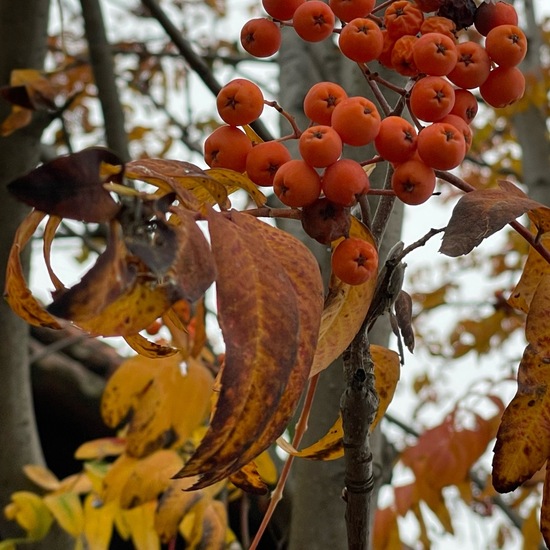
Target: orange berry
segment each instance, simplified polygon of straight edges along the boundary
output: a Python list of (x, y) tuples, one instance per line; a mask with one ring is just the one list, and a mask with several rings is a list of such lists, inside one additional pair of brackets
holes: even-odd
[(264, 107), (264, 100), (263, 95), (259, 87), (254, 83), (248, 80), (239, 78), (233, 80), (224, 86), (217, 95), (216, 102), (218, 112), (221, 118), (228, 124), (234, 126), (246, 125), (260, 117)]
[(455, 97), (455, 93), (453, 88), (449, 82), (441, 77), (435, 76), (428, 76), (416, 82), (411, 91), (410, 98), (410, 107), (412, 114), (421, 120), (428, 122), (432, 122), (441, 118), (450, 112), (454, 104)]
[(397, 197), (404, 203), (410, 205), (418, 205), (427, 201), (432, 195), (435, 189), (436, 179), (435, 173), (433, 169), (420, 160), (412, 159), (395, 166), (391, 181), (392, 187)]
[(331, 264), (333, 274), (345, 283), (352, 285), (358, 285), (366, 282), (377, 275), (378, 265), (378, 254), (376, 248), (368, 242), (358, 238), (353, 237), (349, 237), (338, 244), (332, 253)]
[(461, 117), (457, 115), (453, 114), (449, 114), (436, 122), (443, 122), (451, 124), (458, 130), (463, 134), (465, 142), (466, 148), (466, 152), (468, 152), (471, 146), (472, 142), (473, 133), (471, 128), (465, 120)]
[(344, 143), (355, 146), (362, 146), (372, 142), (376, 136), (379, 130), (381, 119), (379, 112), (373, 102), (361, 96), (353, 96), (341, 101), (334, 109), (332, 117), (332, 126), (340, 136)]
[(386, 29), (382, 29), (383, 44), (382, 51), (378, 57), (378, 61), (385, 67), (392, 68), (391, 56), (393, 48), (395, 44), (396, 40), (392, 38), (389, 34)]
[(440, 76), (446, 75), (455, 67), (458, 57), (457, 49), (454, 41), (446, 35), (439, 33), (428, 33), (423, 35), (414, 43), (413, 50), (413, 57), (415, 64), (419, 71), (429, 75)]
[(416, 35), (420, 30), (424, 17), (423, 12), (416, 6), (407, 0), (398, 0), (390, 5), (385, 11), (384, 20), (384, 24), (390, 35), (396, 39), (406, 35)]
[(285, 21), (292, 19), (297, 8), (307, 0), (262, 0), (262, 4), (266, 12), (275, 19)]
[[(445, 17), (437, 16), (426, 17), (421, 25), (420, 32), (422, 35), (434, 32), (443, 34), (449, 37), (455, 43), (457, 42), (456, 31), (457, 33), (456, 25), (453, 21)], [(432, 12), (436, 10), (428, 10)]]
[(211, 168), (227, 168), (241, 173), (245, 171), (246, 162), (247, 156), (252, 148), (252, 143), (246, 134), (239, 129), (233, 126), (221, 126), (215, 130), (205, 141), (204, 148), (204, 155), (205, 161)]
[(441, 6), (444, 0), (416, 0), (416, 4), (418, 8), (424, 12), (428, 13), (437, 11)]
[(256, 144), (248, 154), (246, 161), (246, 171), (249, 178), (255, 183), (260, 186), (272, 186), (275, 174), (281, 165), (291, 160), (291, 155), (287, 148), (280, 142), (272, 141)]
[(343, 21), (348, 22), (356, 18), (363, 18), (370, 14), (375, 5), (375, 0), (329, 0), (329, 5), (336, 17)]
[(466, 149), (465, 141), (463, 134), (452, 125), (447, 123), (436, 122), (431, 125), (422, 129), (418, 136), (417, 147), (418, 153), (421, 160), (430, 167), (439, 170), (449, 170), (458, 166), (464, 158)]
[(372, 20), (365, 18), (357, 18), (352, 20), (342, 28), (338, 42), (341, 51), (347, 58), (360, 63), (367, 63), (379, 57), (382, 52), (383, 46), (383, 37), (382, 32), (377, 24)]
[(390, 162), (399, 163), (404, 162), (413, 156), (416, 149), (417, 134), (416, 130), (412, 124), (400, 116), (388, 116), (382, 120), (379, 131), (374, 141), (375, 146), (379, 154), (386, 160)]
[(315, 169), (302, 160), (298, 160), (294, 159), (287, 162), (278, 169), (273, 180), (273, 185), (274, 191), (283, 204), (292, 207), (301, 207), (313, 203), (319, 196), (321, 192), (321, 178)]
[(305, 115), (314, 122), (318, 124), (327, 125), (331, 124), (332, 113), (335, 107), (339, 102), (348, 97), (346, 91), (338, 84), (331, 82), (318, 82), (311, 87), (304, 98), (303, 107)]
[(282, 37), (280, 26), (268, 19), (264, 18), (258, 18), (250, 20), (242, 27), (240, 37), (241, 44), (245, 51), (254, 56), (259, 58), (268, 57), (276, 53), (280, 48)]
[(368, 176), (362, 166), (358, 162), (351, 159), (341, 159), (326, 168), (322, 177), (322, 188), (327, 199), (334, 203), (344, 206), (351, 206), (356, 203), (358, 195), (364, 194), (370, 189), (370, 182)]
[(338, 133), (330, 126), (319, 125), (310, 127), (303, 132), (299, 139), (299, 152), (304, 161), (310, 165), (316, 167), (325, 167), (335, 162), (341, 156), (343, 147), (342, 140)]
[(482, 46), (472, 41), (457, 44), (457, 49), (458, 57), (457, 62), (453, 70), (447, 74), (447, 78), (456, 85), (462, 88), (470, 89), (479, 87), (487, 78), (491, 69), (491, 62), (488, 54)]
[(487, 79), (480, 87), (480, 93), (485, 102), (496, 108), (502, 108), (515, 102), (523, 97), (525, 90), (525, 78), (519, 68), (515, 67), (497, 67), (491, 71)]
[(300, 5), (294, 13), (293, 20), (293, 26), (296, 33), (304, 40), (310, 42), (319, 42), (331, 36), (335, 23), (335, 15), (327, 4), (320, 0), (308, 0)]
[(404, 35), (396, 41), (391, 52), (391, 65), (400, 75), (412, 77), (416, 76), (419, 72), (414, 61), (413, 47), (418, 40), (417, 36), (408, 35)]
[(485, 48), (491, 60), (501, 67), (505, 66), (508, 67), (518, 65), (525, 57), (527, 50), (527, 40), (525, 35), (521, 29), (514, 25), (501, 25), (492, 29), (487, 35), (485, 43)]
[(473, 121), (478, 111), (478, 103), (476, 97), (468, 90), (460, 88), (455, 89), (455, 102), (451, 110), (450, 114), (454, 114), (459, 116), (465, 120), (469, 124)]
[(487, 2), (481, 3), (477, 9), (474, 18), (474, 24), (478, 32), (483, 36), (487, 36), (490, 31), (497, 26), (507, 24), (518, 25), (518, 16), (516, 10), (512, 5), (505, 2), (500, 1), (495, 3)]

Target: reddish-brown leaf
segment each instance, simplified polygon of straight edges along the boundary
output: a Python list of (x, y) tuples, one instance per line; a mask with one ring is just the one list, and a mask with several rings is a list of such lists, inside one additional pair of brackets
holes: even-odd
[(509, 182), (500, 182), (500, 189), (486, 189), (478, 190), (465, 194), (458, 202), (453, 211), (442, 241), (440, 252), (448, 256), (454, 257), (467, 254), (477, 246), (486, 238), (500, 230), (506, 225), (528, 211), (543, 208), (540, 203), (527, 197), (523, 192)]
[[(89, 222), (106, 222), (112, 220), (118, 212), (120, 207), (113, 199), (108, 191), (102, 187), (107, 180), (102, 171), (102, 164), (121, 166), (123, 162), (112, 152), (102, 147), (92, 147), (77, 153), (57, 158), (42, 165), (10, 183), (8, 190), (20, 200), (42, 211), (52, 215)], [(109, 176), (110, 181), (122, 183), (122, 169)]]
[[(226, 342), (225, 364), (220, 374), (220, 390), (209, 429), (199, 447), (178, 476), (202, 475), (201, 480), (195, 487), (203, 487), (215, 481), (217, 471), (223, 470), (225, 475), (232, 473), (231, 467), (265, 430), (279, 406), (281, 396), (287, 386), (298, 358), (299, 348), (300, 309), (293, 283), (278, 257), (273, 255), (269, 246), (265, 244), (264, 229), (255, 225), (264, 223), (241, 213), (232, 212), (232, 219), (210, 209), (208, 218), (212, 247), (218, 270), (216, 284), (220, 325)], [(269, 445), (271, 441), (257, 450), (257, 455)]]

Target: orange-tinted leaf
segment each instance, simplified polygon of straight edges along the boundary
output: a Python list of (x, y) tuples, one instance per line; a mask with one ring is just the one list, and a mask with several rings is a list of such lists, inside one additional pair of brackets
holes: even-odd
[(84, 502), (84, 536), (86, 543), (85, 547), (91, 550), (109, 550), (113, 527), (115, 511), (115, 503), (101, 504), (95, 495), (89, 493)]
[(131, 508), (142, 505), (148, 501), (153, 500), (160, 494), (170, 485), (172, 476), (181, 468), (183, 462), (180, 456), (174, 450), (159, 450), (137, 462), (128, 477), (126, 482), (123, 487), (120, 496), (120, 506), (123, 508)]
[(24, 275), (20, 255), (41, 222), (46, 215), (40, 211), (32, 210), (19, 226), (16, 232), (8, 260), (4, 296), (13, 311), (29, 324), (36, 326), (43, 326), (54, 329), (61, 328), (59, 324), (34, 297), (28, 287)]
[(150, 358), (159, 358), (172, 356), (179, 351), (174, 347), (153, 342), (144, 337), (139, 334), (135, 334), (127, 336), (124, 338), (127, 344), (135, 351), (142, 356)]
[(532, 299), (526, 321), (525, 334), (527, 340), (542, 356), (546, 357), (550, 355), (550, 340), (548, 332), (548, 327), (550, 323), (550, 273), (543, 275), (537, 287)]
[(394, 500), (397, 512), (400, 516), (404, 517), (414, 506), (418, 504), (419, 500), (417, 482), (413, 482), (406, 485), (398, 486), (394, 487)]
[(530, 198), (509, 182), (500, 182), (500, 189), (484, 189), (466, 193), (458, 202), (454, 209), (443, 237), (440, 252), (448, 256), (454, 257), (467, 254), (486, 238), (500, 230), (506, 225), (528, 211), (543, 207), (540, 203)]
[(378, 345), (370, 345), (371, 356), (375, 367), (375, 387), (379, 397), (379, 407), (374, 421), (370, 429), (373, 430), (382, 418), (393, 398), (397, 384), (399, 380), (401, 368), (399, 355), (393, 351)]
[(227, 202), (227, 191), (225, 187), (197, 166), (183, 161), (160, 159), (142, 159), (130, 162), (126, 166), (125, 176), (131, 179), (138, 179), (157, 186), (165, 190), (174, 191), (186, 206), (196, 209), (202, 204), (217, 204), (224, 207)]
[[(112, 220), (121, 208), (103, 187), (105, 180), (101, 173), (102, 163), (119, 166), (123, 163), (114, 153), (105, 148), (93, 147), (77, 153), (57, 158), (42, 165), (10, 183), (7, 189), (20, 200), (48, 214), (89, 222), (106, 222)], [(121, 182), (122, 171), (110, 177)]]
[(0, 136), (7, 137), (17, 130), (26, 126), (32, 121), (33, 115), (31, 110), (14, 105), (9, 115), (4, 119), (0, 125)]
[(14, 105), (18, 105), (27, 109), (52, 111), (56, 110), (55, 98), (57, 91), (52, 85), (46, 74), (35, 69), (16, 69), (11, 72), (10, 79), (10, 86), (4, 86), (0, 88), (0, 95), (5, 99)]
[[(513, 307), (527, 313), (534, 294), (539, 283), (543, 276), (550, 274), (550, 264), (532, 247), (530, 247), (525, 265), (520, 279), (507, 302)], [(546, 248), (550, 248), (550, 235), (546, 234), (541, 236), (541, 244)]]
[(214, 169), (209, 169), (205, 171), (208, 175), (226, 187), (228, 194), (230, 194), (239, 189), (246, 191), (257, 207), (261, 207), (265, 205), (267, 201), (267, 197), (259, 190), (258, 186), (245, 175), (228, 169), (220, 168), (216, 168)]
[(39, 487), (47, 491), (56, 491), (60, 486), (60, 481), (54, 473), (46, 467), (39, 465), (23, 465), (23, 471), (28, 478)]
[(373, 531), (373, 550), (395, 550), (399, 549), (403, 546), (400, 539), (396, 510), (390, 507), (376, 509)]
[[(376, 278), (371, 279), (363, 284), (353, 286), (345, 284), (335, 277), (332, 277), (322, 317), (318, 343), (310, 376), (313, 376), (328, 367), (344, 351), (354, 338), (362, 324), (369, 309), (376, 285)], [(370, 231), (354, 217), (352, 217), (350, 236), (361, 238), (376, 246)]]
[[(293, 284), (279, 260), (265, 251), (263, 231), (253, 228), (262, 222), (242, 213), (232, 212), (233, 220), (211, 210), (208, 215), (212, 247), (218, 270), (216, 283), (220, 325), (226, 341), (225, 365), (220, 374), (220, 390), (210, 427), (199, 447), (178, 476), (203, 475), (196, 487), (205, 486), (215, 481), (216, 472), (235, 463), (243, 453), (264, 431), (278, 407), (282, 392), (287, 385), (298, 356), (299, 309)], [(269, 445), (271, 440), (264, 447), (254, 450), (257, 455)], [(239, 217), (247, 224), (235, 222)]]
[(160, 496), (155, 514), (155, 529), (159, 535), (162, 542), (167, 543), (177, 534), (179, 525), (187, 512), (200, 500), (206, 496), (202, 490), (189, 492), (185, 490), (190, 488), (196, 480), (196, 478), (180, 479), (172, 480), (165, 492)]
[(500, 492), (508, 492), (513, 490), (531, 477), (544, 463), (550, 455), (550, 439), (544, 435), (550, 430), (550, 369), (547, 363), (546, 354), (540, 355), (530, 344), (525, 351), (518, 370), (518, 388), (516, 394), (504, 412), (494, 448), (493, 467), (493, 485)]
[(65, 286), (55, 274), (51, 265), (51, 248), (56, 231), (62, 221), (58, 216), (50, 216), (44, 229), (43, 242), (44, 258), (47, 270), (51, 280), (54, 285), (56, 291), (61, 291), (65, 290)]
[(60, 526), (67, 532), (74, 537), (78, 537), (82, 534), (84, 527), (84, 511), (79, 497), (76, 493), (68, 492), (57, 494), (51, 494), (44, 497), (44, 502)]
[(116, 437), (107, 437), (89, 441), (81, 444), (75, 452), (74, 457), (79, 460), (103, 459), (108, 456), (117, 456), (124, 452), (126, 442), (124, 439)]
[(313, 460), (319, 460), (326, 461), (340, 458), (344, 455), (343, 442), (343, 435), (342, 418), (340, 414), (335, 423), (323, 437), (313, 444), (299, 451), (295, 449), (292, 445), (281, 437), (278, 441), (279, 446), (289, 454)]
[(426, 483), (422, 480), (417, 480), (418, 495), (420, 499), (424, 501), (440, 521), (446, 532), (453, 534), (454, 532), (450, 514), (445, 502), (441, 489), (436, 489)]

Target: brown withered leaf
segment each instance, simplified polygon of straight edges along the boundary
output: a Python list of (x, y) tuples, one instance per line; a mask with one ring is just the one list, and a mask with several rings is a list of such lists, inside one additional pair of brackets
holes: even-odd
[(12, 104), (31, 110), (38, 110), (55, 111), (57, 107), (55, 101), (57, 90), (52, 84), (46, 73), (33, 69), (19, 69), (11, 71), (10, 80), (10, 85), (0, 87), (0, 96)]
[(195, 164), (182, 161), (162, 159), (142, 159), (127, 163), (125, 170), (126, 177), (130, 179), (137, 179), (149, 183), (167, 191), (175, 192), (186, 207), (197, 210), (203, 204), (227, 206), (227, 189)]
[(295, 365), (288, 374), (288, 381), (280, 397), (279, 403), (264, 431), (255, 438), (253, 444), (241, 453), (240, 457), (231, 468), (243, 467), (257, 456), (281, 435), (294, 413), (301, 395), (307, 382), (318, 339), (320, 322), (323, 308), (323, 283), (317, 261), (308, 248), (288, 233), (245, 214), (237, 214), (231, 219), (245, 231), (255, 235), (260, 239), (267, 255), (278, 260), (288, 276), (296, 295), (299, 313), (299, 330), (296, 336), (298, 343), (298, 352)]
[(254, 462), (247, 463), (239, 470), (229, 476), (229, 480), (237, 487), (248, 493), (262, 495), (266, 494), (269, 490), (267, 485), (259, 474)]
[(149, 340), (138, 333), (138, 334), (131, 335), (124, 337), (127, 344), (140, 355), (151, 358), (156, 358), (167, 357), (175, 354), (178, 352), (177, 348), (167, 345), (163, 345)]
[(28, 323), (34, 326), (42, 326), (54, 329), (62, 328), (58, 322), (42, 305), (32, 294), (27, 285), (24, 274), (20, 255), (43, 219), (45, 218), (45, 214), (36, 210), (32, 210), (19, 226), (14, 237), (7, 264), (5, 289), (4, 296), (13, 311)]
[[(76, 153), (57, 158), (44, 164), (8, 184), (9, 191), (21, 201), (51, 215), (88, 222), (107, 222), (114, 218), (120, 207), (103, 187), (106, 180), (102, 172), (102, 164), (119, 166), (123, 164), (116, 154), (106, 148), (92, 147)], [(111, 181), (122, 183), (122, 170), (110, 176)]]
[(550, 366), (547, 353), (541, 354), (531, 345), (527, 345), (518, 370), (518, 388), (516, 394), (504, 412), (498, 432), (494, 450), (492, 478), (494, 487), (501, 493), (512, 491), (535, 474), (550, 456), (550, 438), (546, 436), (550, 428)]
[(526, 320), (525, 335), (528, 342), (544, 357), (550, 358), (550, 334), (548, 328), (550, 324), (550, 274), (543, 275), (537, 287), (530, 305)]
[[(528, 312), (534, 294), (542, 278), (550, 273), (550, 265), (540, 254), (536, 249), (530, 247), (525, 265), (520, 279), (508, 300), (509, 305), (526, 313)], [(550, 248), (550, 235), (543, 235), (541, 239), (541, 244), (546, 248)]]
[[(225, 364), (220, 373), (220, 390), (208, 431), (197, 449), (177, 477), (200, 475), (201, 479), (193, 488), (198, 488), (211, 484), (216, 470), (223, 470), (229, 476), (228, 465), (237, 461), (243, 452), (265, 429), (279, 405), (281, 395), (287, 385), (298, 356), (299, 309), (293, 284), (278, 258), (268, 253), (264, 244), (263, 233), (242, 225), (220, 213), (209, 210), (207, 215), (212, 247), (217, 266), (217, 296), (220, 326), (226, 342)], [(237, 218), (248, 215), (232, 211), (232, 217)], [(253, 224), (261, 224), (260, 220), (254, 220)]]
[(530, 198), (519, 189), (509, 182), (500, 182), (500, 189), (487, 189), (477, 190), (466, 194), (460, 199), (455, 207), (443, 237), (440, 252), (448, 256), (455, 257), (469, 253), (485, 239), (495, 233), (520, 216), (531, 210), (543, 208), (542, 204)]
[(412, 298), (406, 291), (401, 290), (397, 296), (394, 304), (395, 314), (397, 324), (406, 347), (411, 353), (414, 351), (415, 341), (414, 331), (412, 325)]
[[(328, 367), (344, 351), (354, 338), (362, 324), (369, 309), (377, 283), (376, 276), (361, 285), (348, 285), (332, 276), (322, 316), (318, 343), (310, 375), (313, 376)], [(353, 217), (349, 236), (359, 237), (376, 246), (369, 229)]]

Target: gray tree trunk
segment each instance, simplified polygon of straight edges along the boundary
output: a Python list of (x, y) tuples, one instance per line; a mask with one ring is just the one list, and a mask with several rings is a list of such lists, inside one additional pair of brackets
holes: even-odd
[[(26, 488), (33, 488), (23, 475), (21, 466), (31, 463), (39, 464), (44, 462), (35, 423), (28, 358), (28, 326), (12, 312), (5, 301), (0, 301), (0, 510), (7, 503), (12, 492)], [(49, 4), (49, 0), (0, 0), (0, 85), (8, 85), (12, 69), (42, 68), (45, 55)], [(15, 230), (29, 209), (11, 198), (6, 189), (6, 183), (35, 166), (39, 161), (40, 139), (43, 124), (39, 122), (0, 140), (0, 288), (4, 289), (7, 260)], [(21, 531), (0, 513), (0, 539), (21, 535)], [(35, 547), (64, 549), (62, 540), (56, 538)], [(4, 120), (11, 108), (3, 100), (0, 104), (0, 120)]]
[[(344, 486), (344, 461), (316, 462), (297, 459), (294, 464), (291, 490), (292, 498), (292, 515), (289, 546), (289, 550), (325, 550), (347, 550), (347, 538), (344, 514), (345, 504), (341, 497)], [(280, 75), (280, 103), (284, 109), (295, 116), (300, 128), (305, 128), (309, 122), (304, 119), (302, 108), (303, 99), (309, 88), (316, 82), (326, 80), (340, 83), (350, 95), (367, 93), (368, 87), (356, 65), (343, 59), (336, 46), (329, 40), (319, 44), (304, 43), (291, 29), (284, 29), (283, 46), (279, 53)], [(309, 428), (303, 442), (304, 446), (322, 437), (328, 430), (339, 414), (339, 403), (344, 387), (342, 363), (339, 359), (321, 375), (309, 423)], [(280, 224), (310, 245), (326, 276), (329, 271), (330, 257), (326, 246), (318, 245), (306, 236), (295, 221)], [(385, 258), (387, 252), (399, 239), (402, 221), (402, 208), (396, 205), (380, 250), (380, 257)], [(384, 438), (379, 432), (371, 438), (374, 456), (374, 471), (380, 473), (383, 469)], [(381, 321), (371, 335), (371, 342), (387, 346), (390, 332), (389, 324)], [(346, 157), (364, 160), (372, 155), (372, 150), (365, 148), (349, 148), (346, 152)], [(374, 179), (379, 181), (384, 175), (382, 169), (376, 169)], [(282, 135), (289, 132), (289, 127), (282, 122)]]

